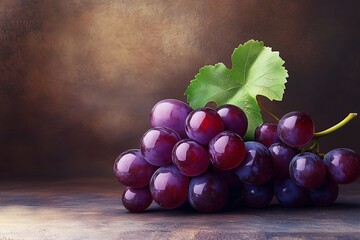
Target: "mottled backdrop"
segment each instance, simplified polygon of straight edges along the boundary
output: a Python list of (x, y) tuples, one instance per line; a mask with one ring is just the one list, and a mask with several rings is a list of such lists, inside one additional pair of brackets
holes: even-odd
[[(96, 1), (80, 0), (58, 1), (2, 0), (0, 4), (0, 177), (43, 177), (112, 176), (112, 165), (116, 156), (125, 149), (138, 147), (139, 139), (149, 126), (148, 119), (150, 109), (158, 101), (164, 98), (176, 98), (184, 100), (183, 92), (200, 67), (206, 64), (214, 64), (220, 61), (229, 65), (231, 52), (240, 44), (250, 39), (264, 40), (266, 45), (280, 52), (290, 76), (283, 102), (264, 102), (275, 114), (280, 115), (292, 110), (302, 110), (313, 116), (318, 131), (338, 122), (350, 111), (360, 112), (359, 102), (360, 92), (359, 85), (360, 69), (359, 32), (360, 12), (359, 1), (264, 1), (256, 0), (230, 1), (186, 1)], [(360, 118), (322, 142), (322, 149), (326, 151), (333, 147), (347, 146), (359, 151)]]

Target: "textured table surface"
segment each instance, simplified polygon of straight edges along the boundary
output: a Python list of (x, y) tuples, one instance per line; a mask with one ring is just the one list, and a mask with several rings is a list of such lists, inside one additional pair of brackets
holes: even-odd
[(291, 209), (283, 208), (276, 204), (264, 209), (257, 210), (241, 209), (235, 212), (225, 212), (213, 214), (199, 214), (185, 209), (173, 210), (164, 210), (153, 204), (148, 212), (137, 214), (129, 214), (121, 204), (120, 197), (123, 188), (113, 180), (93, 180), (82, 180), (26, 182), (0, 181), (0, 240), (23, 239), (360, 239), (360, 182), (340, 188), (340, 196), (333, 206), (325, 208), (307, 208)]

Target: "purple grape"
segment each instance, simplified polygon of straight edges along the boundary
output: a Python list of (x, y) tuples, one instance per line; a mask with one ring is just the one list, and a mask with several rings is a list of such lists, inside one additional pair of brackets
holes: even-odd
[(255, 130), (254, 138), (257, 142), (261, 143), (267, 147), (269, 147), (273, 144), (276, 143), (280, 143), (282, 142), (279, 137), (277, 133), (277, 124), (275, 123), (262, 123), (264, 124), (260, 124)]
[(326, 174), (326, 167), (321, 158), (317, 155), (313, 153), (308, 152), (304, 152), (296, 155), (291, 161), (289, 166), (289, 170), (290, 176), (295, 183), (300, 186), (308, 189), (312, 189), (317, 188), (321, 186), (325, 180)]
[(209, 158), (207, 150), (204, 146), (191, 139), (186, 139), (179, 142), (174, 146), (172, 154), (172, 159), (173, 163), (177, 166), (181, 173), (187, 176), (191, 177), (200, 175), (206, 171), (209, 165)]
[(310, 198), (312, 202), (313, 203), (318, 206), (328, 206), (332, 204), (336, 200), (338, 196), (339, 190), (338, 184), (334, 182), (331, 180), (327, 179), (320, 188), (310, 190)]
[(213, 137), (224, 130), (224, 126), (221, 118), (216, 112), (216, 111), (210, 108), (205, 107), (201, 108), (195, 110), (190, 113), (186, 119), (186, 123), (185, 128), (188, 137), (200, 143), (200, 144), (207, 145)]
[(242, 198), (246, 206), (253, 208), (263, 208), (269, 205), (272, 200), (274, 196), (274, 186), (273, 181), (269, 181), (264, 184), (256, 186), (254, 185), (244, 184), (242, 190)]
[(236, 174), (235, 169), (227, 170), (221, 170), (214, 167), (211, 169), (216, 172), (218, 175), (224, 179), (228, 187), (229, 192), (228, 194), (228, 198), (226, 203), (225, 208), (231, 210), (237, 209), (242, 206), (242, 198), (241, 191), (243, 184), (242, 182)]
[(314, 132), (314, 124), (312, 120), (309, 116), (301, 112), (295, 111), (285, 114), (280, 120), (278, 124), (277, 132), (281, 140), (286, 144), (292, 147), (302, 147), (308, 144), (312, 140)]
[(119, 155), (116, 159), (113, 167), (113, 171), (118, 181), (123, 184), (130, 187), (135, 188), (140, 188), (149, 185), (150, 180), (154, 172), (158, 168), (150, 164), (144, 159), (139, 149), (132, 149), (124, 152)]
[(236, 173), (236, 169), (226, 170), (221, 170), (213, 166), (210, 171), (214, 171), (216, 173), (225, 180), (226, 183), (229, 188), (230, 189), (234, 188), (239, 189), (242, 187), (243, 183), (240, 179)]
[(289, 165), (293, 157), (298, 154), (298, 151), (283, 143), (273, 143), (269, 148), (269, 150), (272, 156), (274, 168), (274, 177), (278, 178), (282, 178), (289, 177)]
[(156, 203), (165, 208), (170, 209), (176, 208), (180, 206), (186, 202), (189, 185), (189, 178), (180, 173), (180, 172), (174, 165), (160, 167), (155, 173), (154, 173), (150, 181), (150, 191), (153, 198)]
[(243, 182), (248, 184), (255, 185), (260, 185), (264, 183), (269, 180), (272, 176), (273, 172), (273, 165), (271, 155), (269, 151), (263, 144), (254, 141), (245, 142), (245, 148), (246, 152), (245, 157), (243, 161), (240, 166), (236, 168), (236, 173)]
[(152, 108), (150, 116), (151, 127), (167, 127), (177, 132), (181, 138), (187, 138), (185, 130), (185, 121), (187, 116), (193, 109), (186, 103), (179, 100), (173, 99), (165, 99), (160, 101)]
[(245, 134), (247, 130), (248, 125), (248, 121), (246, 116), (243, 110), (236, 106), (228, 104), (226, 104), (217, 108), (216, 110), (222, 119), (224, 126), (224, 130), (229, 131), (231, 131), (239, 135), (240, 137), (244, 137)]
[(133, 212), (141, 212), (147, 209), (151, 204), (153, 200), (150, 191), (148, 187), (138, 188), (133, 188), (127, 187), (127, 189), (126, 187), (122, 196), (122, 202), (124, 206), (128, 211)]
[(224, 206), (227, 200), (228, 194), (228, 188), (226, 182), (219, 175), (212, 171), (208, 171), (203, 174), (199, 176), (192, 178), (190, 182), (188, 193), (188, 200), (192, 207), (196, 210), (200, 212), (206, 212), (204, 213), (215, 212), (221, 210)]
[(285, 178), (283, 179), (277, 179), (275, 182), (275, 196), (277, 200), (278, 200), (280, 204), (286, 207), (299, 207), (305, 205), (309, 198), (309, 192), (308, 190), (297, 185), (289, 178)]
[(243, 141), (240, 136), (232, 132), (228, 131), (224, 131), (215, 136), (209, 143), (209, 150), (210, 160), (213, 165), (217, 168), (223, 170), (228, 170), (233, 169), (240, 165), (244, 159), (245, 155), (245, 145)]
[(334, 149), (326, 154), (324, 158), (324, 162), (331, 177), (334, 182), (341, 184), (347, 184), (353, 182), (360, 177), (360, 155), (354, 151), (350, 149), (344, 148), (337, 148), (339, 149)]
[(155, 127), (157, 128), (152, 128), (147, 131), (143, 136), (140, 143), (140, 148), (143, 155), (146, 161), (155, 166), (163, 166), (168, 165), (172, 163), (172, 150), (174, 146), (180, 139), (179, 135), (174, 131), (169, 128), (163, 127)]

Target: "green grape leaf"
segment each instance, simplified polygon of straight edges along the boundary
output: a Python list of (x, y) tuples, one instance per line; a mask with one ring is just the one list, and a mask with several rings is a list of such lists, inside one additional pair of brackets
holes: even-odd
[(288, 76), (287, 70), (283, 67), (284, 62), (280, 57), (278, 52), (272, 51), (270, 47), (265, 47), (263, 41), (249, 40), (234, 50), (231, 57), (232, 63), (232, 67), (228, 68), (222, 63), (218, 63), (214, 65), (206, 66), (200, 68), (199, 72), (191, 82), (185, 92), (189, 105), (193, 108), (197, 108), (205, 106), (208, 102), (214, 102), (218, 105), (229, 104), (235, 105), (243, 109), (247, 116), (248, 120), (248, 128), (245, 139), (253, 139), (255, 128), (263, 122), (260, 109), (255, 96), (261, 95), (266, 97), (271, 100), (281, 101), (284, 93), (286, 80)]

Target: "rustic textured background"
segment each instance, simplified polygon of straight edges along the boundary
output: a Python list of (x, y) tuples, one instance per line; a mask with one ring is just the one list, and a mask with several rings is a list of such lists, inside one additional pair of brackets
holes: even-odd
[[(319, 131), (339, 121), (350, 111), (360, 112), (359, 102), (360, 92), (359, 87), (360, 65), (359, 36), (360, 6), (358, 1), (329, 1), (325, 4), (320, 1), (262, 1), (258, 0), (230, 1), (190, 1), (89, 1), (85, 0), (51, 1), (1, 0), (0, 5), (0, 177), (45, 177), (112, 176), (112, 165), (116, 156), (125, 149), (137, 147), (139, 139), (149, 126), (148, 115), (151, 108), (156, 102), (164, 98), (176, 98), (184, 100), (183, 91), (201, 66), (221, 61), (229, 66), (231, 51), (240, 44), (250, 39), (264, 40), (266, 45), (280, 52), (290, 76), (283, 102), (264, 102), (271, 110), (280, 115), (292, 110), (302, 110), (312, 115)], [(359, 151), (360, 118), (322, 142), (324, 151), (334, 147), (347, 146)]]

